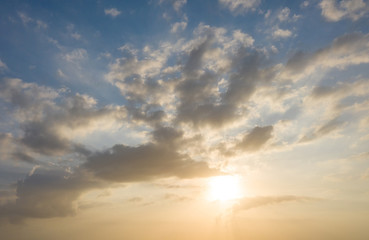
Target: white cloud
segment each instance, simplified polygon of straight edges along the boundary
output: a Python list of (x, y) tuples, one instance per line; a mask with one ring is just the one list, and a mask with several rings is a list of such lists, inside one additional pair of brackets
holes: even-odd
[(269, 10), (265, 13), (264, 17), (267, 18), (269, 18), (270, 14), (271, 14), (271, 10)]
[(181, 9), (187, 2), (187, 0), (159, 0), (159, 4), (161, 4), (165, 2), (167, 2), (171, 3), (174, 9), (177, 13), (179, 13)]
[(0, 59), (0, 71), (7, 70), (8, 68), (6, 64)]
[(362, 0), (345, 0), (339, 1), (339, 3), (338, 4), (336, 0), (322, 0), (320, 4), (318, 5), (321, 7), (322, 11), (322, 15), (329, 21), (336, 22), (346, 18), (350, 18), (351, 20), (355, 21), (362, 17), (367, 13), (369, 12), (369, 6)]
[(58, 76), (62, 78), (66, 78), (67, 77), (61, 69), (58, 69), (57, 72)]
[(260, 4), (261, 1), (259, 0), (219, 0), (220, 3), (225, 7), (229, 8), (230, 10), (231, 11), (237, 14), (244, 12), (250, 9), (252, 9), (256, 7)]
[(71, 62), (77, 62), (87, 58), (88, 55), (86, 50), (81, 48), (77, 49), (76, 49), (64, 55), (63, 57), (66, 61)]
[(29, 17), (24, 13), (20, 12), (18, 12), (18, 15), (21, 19), (23, 23), (24, 24), (26, 25), (27, 23), (33, 21), (33, 19)]
[(104, 10), (105, 14), (105, 15), (109, 15), (113, 17), (113, 18), (116, 17), (121, 14), (121, 11), (120, 11), (115, 8), (109, 8), (111, 9), (106, 9)]
[(279, 52), (278, 48), (276, 48), (273, 44), (271, 47), (271, 51), (274, 53), (278, 53)]
[(281, 29), (278, 28), (278, 29), (273, 32), (273, 37), (276, 38), (287, 38), (291, 36), (292, 34), (292, 32), (290, 30), (286, 29), (287, 30)]
[(288, 20), (290, 12), (290, 9), (287, 7), (284, 8), (280, 11), (278, 15), (278, 19), (282, 22)]
[(185, 30), (187, 26), (187, 22), (183, 21), (181, 22), (177, 22), (172, 25), (171, 31), (172, 33), (176, 33), (176, 32)]
[(301, 3), (300, 7), (303, 8), (305, 8), (309, 6), (309, 1), (303, 1), (305, 2)]
[(44, 22), (40, 20), (36, 20), (37, 28), (42, 29), (46, 29), (48, 27), (47, 23)]
[(77, 40), (78, 40), (82, 37), (81, 36), (79, 33), (75, 32), (71, 34), (71, 37)]
[(174, 7), (175, 11), (179, 12), (182, 7), (187, 3), (187, 0), (176, 0), (173, 4), (173, 9)]

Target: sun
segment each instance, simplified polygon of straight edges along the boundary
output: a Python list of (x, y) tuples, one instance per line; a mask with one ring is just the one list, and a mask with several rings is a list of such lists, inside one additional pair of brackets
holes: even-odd
[(242, 197), (242, 193), (240, 185), (239, 177), (235, 176), (227, 175), (223, 176), (218, 176), (210, 178), (208, 183), (209, 185), (209, 190), (208, 199), (211, 201), (222, 201), (222, 202), (235, 199), (240, 198)]

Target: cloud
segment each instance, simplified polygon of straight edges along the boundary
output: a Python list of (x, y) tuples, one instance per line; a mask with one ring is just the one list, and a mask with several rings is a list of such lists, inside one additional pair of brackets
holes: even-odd
[(165, 2), (168, 2), (172, 4), (174, 10), (178, 13), (179, 13), (182, 8), (187, 2), (187, 0), (159, 0), (159, 4), (161, 4)]
[(244, 151), (256, 151), (263, 147), (272, 136), (273, 126), (267, 126), (263, 127), (257, 127), (253, 128), (251, 132), (247, 133), (243, 138), (237, 145), (237, 148), (241, 149)]
[(71, 63), (76, 63), (80, 61), (85, 60), (88, 56), (87, 51), (85, 49), (79, 48), (80, 49), (75, 49), (72, 51), (63, 55), (63, 58), (67, 61)]
[[(222, 37), (217, 35), (217, 29), (208, 29), (207, 33), (201, 42), (194, 46), (189, 53), (189, 56), (183, 70), (183, 78), (176, 87), (176, 91), (180, 99), (180, 103), (177, 108), (178, 114), (176, 120), (179, 122), (191, 122), (196, 126), (202, 126), (206, 125), (214, 127), (221, 127), (233, 121), (237, 116), (236, 112), (241, 103), (246, 103), (256, 90), (256, 85), (266, 83), (273, 78), (274, 73), (272, 68), (262, 68), (262, 55), (258, 52), (249, 51), (244, 44), (248, 45), (253, 43), (253, 39), (237, 31), (233, 32), (233, 38), (223, 45), (223, 50), (228, 52), (224, 55), (227, 60), (227, 65), (214, 72), (205, 71), (208, 62), (207, 55), (212, 52), (217, 44), (217, 40)], [(219, 85), (219, 74), (226, 74), (224, 89), (220, 90)]]
[(183, 152), (184, 149), (188, 150), (187, 145), (193, 140), (184, 138), (183, 132), (172, 127), (157, 126), (151, 134), (153, 141), (136, 146), (130, 146), (118, 144), (106, 150), (93, 153), (88, 156), (86, 163), (82, 164), (82, 169), (86, 169), (98, 177), (102, 179), (114, 182), (135, 182), (146, 181), (164, 178), (174, 177), (187, 179), (188, 178), (207, 177), (222, 174), (216, 169), (210, 168), (205, 161), (196, 161), (192, 159), (189, 154)]
[(300, 8), (305, 8), (309, 6), (310, 5), (309, 1), (305, 1), (300, 4)]
[(81, 35), (79, 33), (75, 32), (73, 33), (71, 33), (71, 37), (77, 40), (81, 39)]
[(361, 64), (365, 63), (369, 63), (369, 34), (355, 33), (349, 33), (351, 34), (346, 34), (335, 39), (332, 44), (313, 53), (297, 52), (290, 58), (285, 66), (285, 70), (281, 75), (288, 78), (299, 79), (304, 76), (308, 75), (318, 70), (328, 70), (333, 68), (342, 69), (348, 66)]
[(175, 10), (175, 11), (179, 12), (182, 7), (187, 3), (187, 0), (175, 0), (173, 3), (173, 7)]
[(16, 202), (10, 202), (0, 206), (0, 218), (6, 219), (14, 223), (20, 222), (27, 218), (41, 218), (64, 217), (73, 215), (76, 213), (77, 207), (75, 203), (82, 193), (90, 189), (101, 187), (102, 185), (96, 181), (89, 179), (83, 172), (79, 172), (79, 174), (71, 174), (60, 169), (47, 169), (37, 168), (23, 180), (19, 180), (16, 185)]
[(27, 25), (27, 23), (34, 21), (32, 18), (28, 17), (25, 13), (19, 12), (18, 11), (18, 16), (19, 16), (21, 20), (24, 25)]
[(18, 15), (24, 25), (26, 26), (30, 23), (33, 23), (35, 28), (39, 30), (42, 29), (46, 29), (48, 28), (48, 24), (43, 21), (38, 19), (34, 19), (30, 17), (26, 14), (22, 12), (18, 12)]
[(172, 25), (171, 31), (172, 33), (176, 33), (176, 32), (185, 30), (187, 26), (187, 22), (185, 21), (181, 21), (183, 22), (177, 22)]
[(219, 3), (234, 13), (239, 14), (247, 11), (251, 9), (253, 9), (259, 5), (261, 1), (259, 0), (219, 0)]
[(275, 39), (282, 38), (287, 38), (291, 36), (292, 34), (292, 32), (290, 30), (286, 29), (286, 30), (278, 28), (279, 29), (277, 29), (273, 32), (273, 36)]
[(312, 90), (311, 97), (316, 100), (318, 100), (330, 98), (338, 99), (338, 100), (348, 96), (363, 96), (369, 93), (369, 81), (366, 79), (360, 79), (352, 83), (342, 82), (340, 82), (335, 85), (329, 85), (317, 86)]
[(48, 28), (48, 24), (40, 20), (36, 20), (36, 25), (38, 29), (44, 29)]
[(273, 196), (261, 197), (245, 198), (239, 201), (234, 207), (234, 211), (237, 212), (241, 211), (245, 211), (256, 208), (266, 206), (279, 204), (287, 202), (303, 202), (317, 200), (316, 198), (307, 197), (299, 196), (287, 195), (285, 196)]
[(57, 75), (62, 78), (67, 78), (67, 77), (64, 72), (60, 69), (57, 69)]
[(290, 9), (287, 7), (286, 7), (282, 9), (279, 13), (277, 17), (281, 22), (286, 21), (288, 20), (290, 12)]
[(142, 145), (135, 147), (126, 146), (121, 144), (116, 145), (105, 151), (95, 153), (88, 157), (87, 162), (82, 166), (90, 171), (96, 176), (108, 181), (117, 182), (132, 182), (147, 181), (155, 179), (172, 177), (185, 178), (207, 177), (219, 174), (217, 170), (209, 168), (206, 162), (193, 161), (188, 155), (178, 153), (176, 149), (172, 147), (159, 144), (147, 143), (149, 144)]
[(334, 118), (320, 126), (315, 128), (315, 130), (307, 135), (303, 136), (299, 142), (303, 143), (312, 141), (318, 139), (331, 133), (340, 129), (340, 128), (345, 122), (338, 120), (338, 118)]
[(120, 11), (115, 8), (111, 8), (109, 9), (105, 9), (104, 11), (105, 15), (109, 15), (114, 18), (121, 14), (121, 11)]
[[(190, 123), (195, 126), (223, 127), (236, 119), (242, 105), (246, 105), (248, 100), (256, 90), (258, 85), (266, 84), (273, 79), (276, 72), (274, 67), (264, 67), (264, 56), (262, 52), (253, 50), (254, 39), (249, 35), (237, 29), (228, 33), (226, 29), (211, 27), (201, 23), (193, 32), (193, 38), (187, 41), (181, 39), (173, 43), (167, 42), (161, 43), (156, 49), (146, 45), (141, 51), (128, 45), (121, 47), (124, 57), (116, 59), (110, 66), (110, 71), (105, 76), (107, 80), (119, 88), (123, 96), (128, 102), (126, 106), (131, 119), (135, 122), (148, 124), (152, 126), (168, 119), (173, 119), (173, 124)], [(168, 59), (179, 59), (175, 66), (168, 65)]]
[[(110, 123), (125, 116), (124, 109), (119, 107), (107, 106), (100, 108), (96, 108), (96, 100), (86, 95), (77, 94), (69, 97), (61, 97), (58, 92), (53, 89), (42, 86), (32, 83), (26, 83), (19, 79), (4, 79), (1, 84), (0, 97), (7, 102), (13, 105), (12, 112), (14, 120), (18, 121), (20, 128), (24, 134), (17, 139), (18, 143), (26, 146), (36, 152), (47, 155), (58, 155), (72, 151), (84, 151), (81, 145), (73, 142), (72, 138), (77, 135), (82, 135), (88, 133), (97, 127), (96, 123)], [(19, 157), (25, 155), (16, 154)], [(99, 128), (103, 127), (100, 124)]]
[(5, 71), (3, 70), (8, 70), (8, 68), (6, 64), (0, 59), (0, 72)]
[(322, 0), (320, 4), (319, 5), (322, 10), (322, 14), (325, 18), (326, 20), (334, 22), (340, 21), (340, 20), (348, 18), (354, 21), (356, 21), (362, 17), (369, 12), (369, 6), (362, 0), (340, 0), (338, 4), (336, 0)]
[(84, 130), (87, 134), (94, 128), (95, 122), (114, 121), (122, 116), (123, 113), (120, 108), (106, 107), (100, 109), (96, 109), (94, 100), (84, 95), (77, 95), (67, 99), (63, 105), (56, 107), (55, 112), (50, 113), (42, 119), (34, 121), (28, 121), (22, 124), (22, 128), (24, 131), (24, 135), (21, 139), (21, 142), (27, 146), (40, 153), (48, 155), (57, 155), (65, 153), (69, 151), (77, 151), (82, 150), (80, 145), (76, 144), (71, 141), (71, 132), (76, 132), (73, 134), (83, 134)]

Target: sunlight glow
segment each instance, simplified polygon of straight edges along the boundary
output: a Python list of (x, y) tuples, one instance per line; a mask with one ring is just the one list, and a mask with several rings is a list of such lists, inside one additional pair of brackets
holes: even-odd
[(226, 175), (224, 176), (220, 176), (214, 177), (209, 180), (209, 190), (208, 199), (211, 201), (226, 201), (236, 199), (242, 197), (242, 195), (239, 178), (236, 176)]

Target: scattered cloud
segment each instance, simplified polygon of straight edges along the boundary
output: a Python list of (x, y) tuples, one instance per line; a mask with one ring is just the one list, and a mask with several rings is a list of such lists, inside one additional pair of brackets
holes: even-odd
[(28, 15), (24, 13), (20, 12), (18, 12), (18, 16), (19, 16), (21, 20), (24, 25), (28, 25), (26, 24), (33, 21), (33, 19), (29, 17), (28, 16)]
[(179, 12), (183, 6), (187, 3), (187, 0), (175, 0), (173, 3), (173, 7), (175, 10), (175, 11)]
[(181, 21), (183, 22), (177, 22), (172, 25), (171, 31), (172, 33), (176, 33), (176, 32), (185, 30), (187, 26), (187, 22), (185, 21)]
[(71, 37), (75, 39), (76, 40), (80, 40), (81, 39), (81, 35), (79, 33), (75, 32), (71, 34)]
[(105, 9), (104, 11), (105, 15), (109, 15), (114, 18), (121, 14), (121, 11), (120, 11), (115, 8), (111, 8), (109, 9)]
[(38, 19), (34, 19), (28, 16), (26, 13), (22, 12), (18, 12), (18, 15), (24, 25), (26, 26), (30, 23), (32, 23), (35, 28), (38, 29), (46, 29), (48, 28), (48, 24), (43, 21)]
[(57, 75), (62, 78), (67, 78), (67, 77), (61, 69), (57, 69)]
[(319, 5), (322, 10), (322, 14), (325, 18), (328, 21), (335, 22), (348, 18), (354, 21), (356, 21), (362, 17), (369, 12), (369, 7), (365, 1), (361, 0), (349, 0), (345, 1), (329, 0), (322, 0)]
[(8, 70), (8, 68), (6, 64), (0, 59), (0, 72), (5, 71), (3, 70)]
[(273, 37), (277, 39), (280, 38), (287, 38), (292, 36), (292, 32), (290, 30), (286, 29), (285, 30), (283, 29), (277, 28), (279, 29), (276, 29), (273, 33)]
[(172, 4), (174, 10), (178, 13), (180, 12), (184, 5), (186, 5), (187, 1), (188, 0), (159, 0), (159, 4), (165, 3), (169, 3)]
[(300, 6), (301, 8), (305, 8), (309, 6), (310, 5), (309, 1), (306, 1), (302, 2)]
[(67, 62), (74, 63), (87, 59), (88, 55), (86, 50), (81, 48), (77, 48), (79, 49), (75, 49), (72, 51), (63, 55), (63, 57)]
[(259, 0), (219, 0), (219, 3), (230, 10), (231, 11), (236, 14), (240, 14), (245, 12), (249, 10), (253, 10), (255, 8), (259, 5), (261, 1)]
[(281, 22), (286, 21), (289, 19), (290, 9), (287, 7), (286, 7), (282, 9), (279, 13), (277, 17)]
[(36, 20), (36, 22), (37, 28), (41, 29), (45, 29), (49, 27), (48, 26), (47, 23), (44, 22), (40, 20)]

